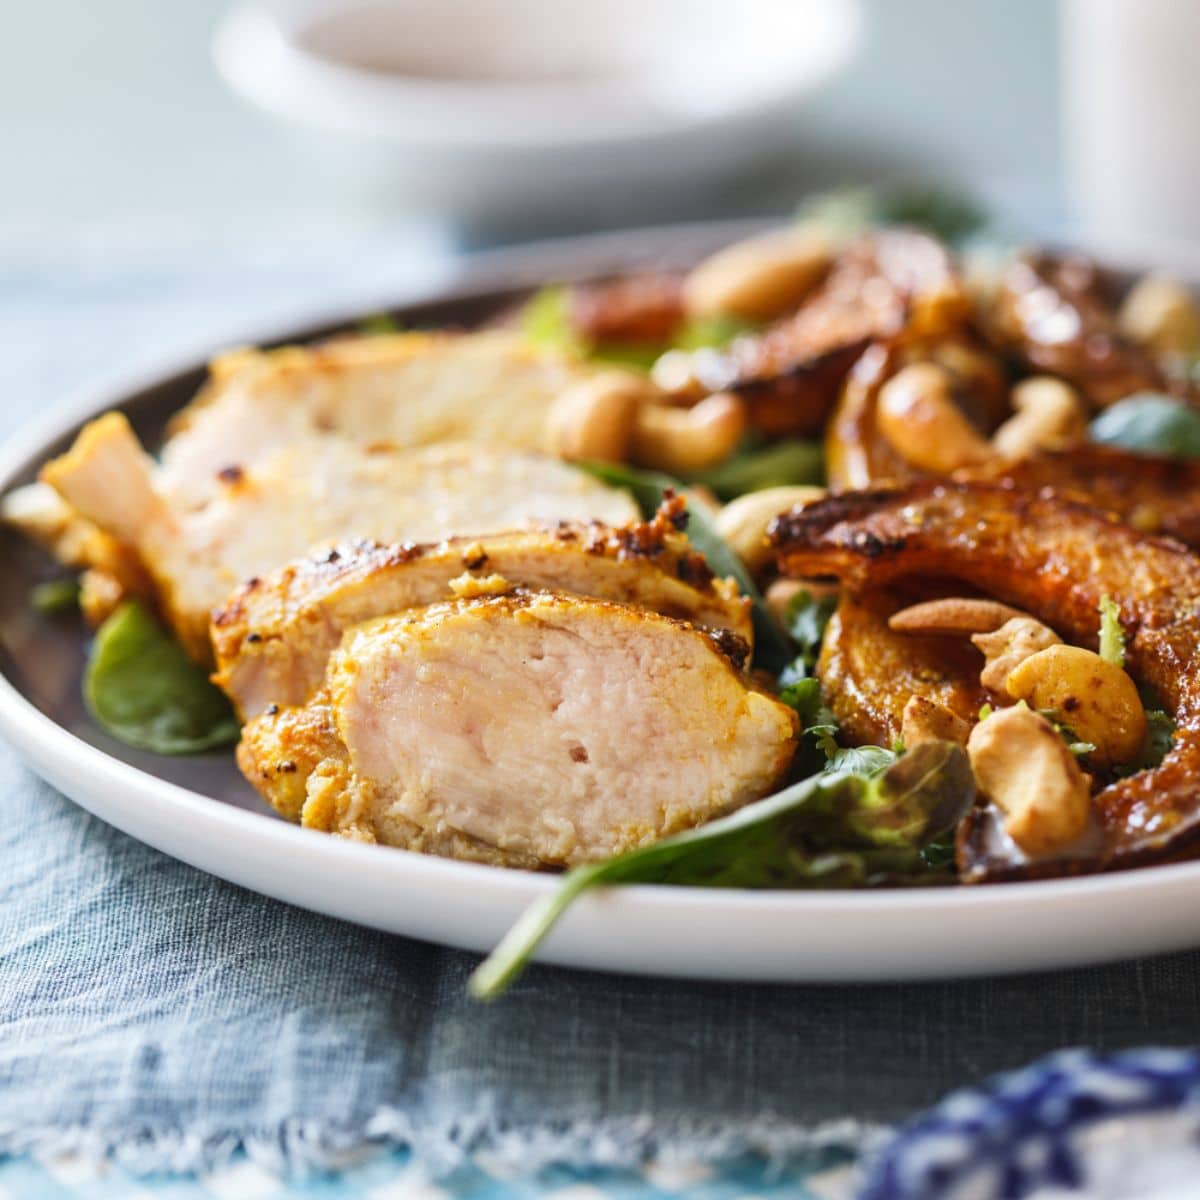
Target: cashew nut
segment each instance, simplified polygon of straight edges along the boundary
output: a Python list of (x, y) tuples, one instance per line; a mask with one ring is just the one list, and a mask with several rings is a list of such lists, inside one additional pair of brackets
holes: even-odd
[(703, 398), (707, 391), (696, 375), (693, 351), (674, 349), (665, 352), (656, 359), (651, 368), (651, 379), (663, 394), (663, 403), (690, 405)]
[(1012, 404), (1015, 411), (996, 431), (992, 438), (992, 445), (1002, 456), (1015, 459), (1024, 458), (1038, 451), (1058, 449), (1075, 444), (1084, 439), (1087, 431), (1087, 415), (1075, 389), (1061, 380), (1048, 376), (1038, 376), (1023, 381), (1012, 389)]
[(993, 451), (986, 439), (972, 426), (952, 398), (950, 377), (944, 368), (932, 363), (916, 363), (904, 368), (884, 384), (879, 392), (876, 416), (879, 431), (903, 458), (918, 469), (945, 474), (962, 467), (979, 464), (992, 457)]
[(569, 461), (590, 460), (608, 462), (627, 462), (637, 411), (652, 393), (651, 386), (646, 379), (631, 372), (613, 370), (601, 372), (569, 387), (556, 399), (547, 416), (547, 442), (552, 452)]
[(773, 555), (766, 536), (767, 527), (774, 517), (796, 506), (803, 506), (821, 498), (825, 495), (824, 489), (808, 486), (778, 486), (744, 494), (722, 507), (715, 520), (716, 530), (752, 573), (758, 574), (772, 562)]
[(1050, 647), (1062, 644), (1059, 636), (1044, 624), (1029, 616), (1019, 615), (992, 631), (971, 636), (972, 643), (984, 654), (986, 662), (980, 676), (983, 686), (1003, 695), (1012, 672), (1029, 658)]
[(1121, 333), (1157, 352), (1184, 354), (1195, 351), (1200, 342), (1200, 309), (1190, 291), (1177, 281), (1162, 276), (1146, 275), (1128, 293), (1120, 309), (1118, 319)]
[(684, 303), (689, 312), (699, 316), (726, 315), (755, 321), (768, 320), (798, 306), (823, 276), (831, 262), (832, 250), (829, 237), (816, 228), (797, 226), (760, 235), (726, 247), (702, 262), (687, 275), (683, 285)]
[(547, 416), (546, 437), (549, 450), (568, 461), (630, 462), (674, 473), (686, 473), (706, 469), (725, 459), (736, 448), (746, 428), (746, 411), (740, 398), (722, 392), (707, 397), (690, 408), (670, 406), (651, 380), (632, 371), (606, 370), (570, 386), (556, 399)]
[(640, 465), (675, 473), (685, 473), (707, 469), (722, 461), (736, 448), (746, 430), (747, 418), (744, 403), (737, 397), (727, 393), (714, 393), (690, 408), (679, 408), (662, 405), (644, 405), (636, 411), (629, 451), (632, 461)]
[(901, 739), (906, 749), (910, 750), (919, 743), (932, 740), (952, 741), (961, 745), (966, 743), (970, 730), (968, 723), (942, 704), (920, 695), (913, 695), (907, 702), (902, 714)]
[(1001, 709), (974, 727), (967, 742), (967, 750), (979, 790), (1004, 813), (1004, 828), (1023, 850), (1034, 856), (1050, 855), (1083, 834), (1090, 812), (1090, 783), (1055, 728), (1045, 718), (1028, 708)]
[(1004, 687), (1013, 700), (1024, 700), (1032, 708), (1051, 712), (1079, 738), (1096, 746), (1089, 759), (1101, 766), (1113, 766), (1131, 761), (1143, 746), (1147, 728), (1146, 714), (1134, 682), (1124, 670), (1085, 648), (1059, 644), (1047, 647), (1026, 659), (1009, 674)]
[(923, 602), (898, 611), (889, 618), (889, 627), (895, 632), (929, 635), (964, 635), (992, 632), (1014, 618), (1025, 618), (1027, 614), (994, 600), (978, 598), (947, 597)]

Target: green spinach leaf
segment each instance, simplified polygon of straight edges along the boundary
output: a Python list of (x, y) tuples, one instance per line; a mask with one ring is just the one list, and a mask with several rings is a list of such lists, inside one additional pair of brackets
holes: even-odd
[(1090, 425), (1091, 440), (1139, 453), (1188, 458), (1200, 458), (1200, 412), (1168, 396), (1155, 393), (1137, 393), (1106, 409)]
[(803, 485), (821, 485), (824, 481), (824, 455), (819, 443), (790, 438), (763, 447), (742, 449), (715, 467), (688, 475), (686, 482), (706, 486), (723, 500), (731, 500), (746, 493), (778, 486)]
[(470, 990), (478, 999), (495, 999), (513, 982), (558, 919), (581, 894), (596, 886), (642, 882), (691, 886), (772, 888), (906, 880), (928, 870), (920, 855), (921, 847), (953, 830), (974, 798), (974, 782), (964, 749), (950, 742), (923, 742), (881, 776), (866, 778), (846, 773), (816, 775), (714, 822), (596, 864), (580, 867), (565, 875), (556, 891), (530, 907), (471, 978)]
[(47, 581), (34, 586), (30, 594), (30, 604), (35, 611), (44, 616), (57, 616), (78, 610), (80, 593), (79, 579), (71, 578)]
[[(704, 556), (713, 572), (719, 577), (733, 577), (751, 601), (755, 640), (754, 662), (776, 675), (792, 656), (787, 641), (753, 581), (738, 558), (711, 525), (697, 504), (689, 507), (687, 532), (695, 548)], [(651, 517), (669, 491), (686, 494), (686, 486), (669, 476), (621, 465), (601, 463), (585, 463), (580, 466), (602, 482), (630, 492), (645, 517)]]
[(90, 713), (103, 729), (117, 739), (136, 748), (169, 755), (194, 754), (237, 742), (240, 727), (229, 702), (140, 603), (132, 601), (122, 604), (97, 631), (84, 677), (84, 698)]

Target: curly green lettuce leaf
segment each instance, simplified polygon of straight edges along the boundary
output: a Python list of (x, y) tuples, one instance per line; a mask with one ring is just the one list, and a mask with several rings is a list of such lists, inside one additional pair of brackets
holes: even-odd
[(747, 888), (788, 888), (872, 882), (922, 881), (929, 871), (920, 854), (922, 847), (952, 831), (974, 799), (974, 783), (964, 749), (950, 742), (928, 742), (917, 747), (882, 775), (866, 778), (848, 773), (816, 775), (704, 826), (566, 874), (556, 891), (532, 904), (471, 978), (469, 988), (478, 999), (494, 999), (513, 983), (556, 922), (579, 896), (596, 886), (635, 883)]
[(1099, 639), (1099, 655), (1106, 661), (1120, 668), (1124, 668), (1125, 660), (1126, 638), (1120, 619), (1119, 605), (1108, 595), (1103, 595), (1099, 605), (1100, 624)]
[(894, 749), (871, 745), (844, 747), (837, 742), (839, 727), (836, 717), (824, 702), (820, 682), (812, 676), (827, 626), (837, 603), (836, 596), (815, 597), (806, 591), (800, 591), (788, 605), (784, 626), (800, 652), (779, 674), (780, 699), (796, 710), (802, 720), (803, 738), (798, 755), (802, 767), (813, 770), (846, 771), (871, 777), (887, 769), (897, 761), (898, 755)]
[(1146, 711), (1147, 725), (1147, 735), (1138, 762), (1141, 769), (1149, 769), (1159, 766), (1173, 746), (1176, 729), (1176, 723), (1171, 714), (1161, 709), (1151, 709)]
[[(716, 576), (734, 578), (742, 592), (751, 599), (755, 640), (754, 663), (776, 675), (792, 656), (790, 646), (741, 561), (715, 530), (698, 505), (691, 504), (688, 511), (687, 533), (694, 547), (704, 556)], [(578, 464), (594, 477), (609, 485), (630, 492), (646, 519), (652, 516), (669, 492), (686, 494), (686, 487), (679, 481), (669, 476), (621, 465), (602, 463)]]
[(1188, 458), (1200, 458), (1200, 412), (1174, 398), (1156, 393), (1145, 392), (1132, 395), (1103, 411), (1090, 425), (1090, 437), (1094, 441), (1115, 446), (1137, 453)]
[(837, 606), (837, 596), (815, 596), (807, 590), (802, 590), (795, 595), (787, 605), (784, 622), (785, 629), (800, 651), (799, 655), (792, 661), (781, 676), (781, 683), (787, 683), (810, 675), (817, 661), (827, 626)]
[(121, 605), (100, 627), (92, 646), (83, 681), (84, 700), (95, 721), (109, 734), (132, 747), (166, 755), (195, 754), (236, 743), (240, 726), (228, 700), (141, 604), (132, 600)]
[(720, 348), (754, 327), (751, 323), (733, 317), (719, 316), (686, 318), (670, 339), (658, 342), (593, 341), (580, 334), (571, 318), (571, 289), (564, 285), (547, 285), (535, 292), (522, 307), (518, 327), (524, 336), (534, 344), (589, 360), (611, 363), (647, 371), (668, 350), (691, 351), (704, 348)]
[(1118, 777), (1126, 777), (1160, 765), (1173, 746), (1176, 729), (1176, 723), (1171, 714), (1160, 708), (1146, 707), (1147, 733), (1138, 754), (1129, 762), (1118, 767), (1115, 772)]

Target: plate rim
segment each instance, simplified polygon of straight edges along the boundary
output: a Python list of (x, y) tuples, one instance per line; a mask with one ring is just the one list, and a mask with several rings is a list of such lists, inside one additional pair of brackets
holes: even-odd
[[(16, 484), (48, 447), (91, 417), (177, 375), (202, 367), (214, 353), (231, 344), (268, 343), (303, 336), (308, 329), (352, 323), (367, 313), (536, 283), (554, 262), (573, 263), (576, 275), (607, 262), (607, 270), (619, 270), (623, 261), (697, 240), (718, 242), (762, 227), (765, 221), (755, 218), (620, 230), (508, 247), (450, 262), (406, 287), (352, 289), (324, 304), (285, 307), (228, 340), (211, 333), (78, 388), (30, 425), (17, 430), (0, 450), (0, 495)], [(460, 883), (506, 904), (531, 902), (556, 887), (556, 876), (434, 857), (392, 847), (357, 843), (297, 827), (275, 815), (245, 810), (144, 771), (85, 741), (42, 711), (0, 669), (0, 736), (45, 779), (51, 759), (60, 765), (49, 774), (87, 776), (111, 794), (123, 792), (141, 801), (165, 806), (212, 837), (243, 836), (270, 857), (277, 852), (298, 864), (336, 862), (384, 886), (389, 876), (406, 876), (406, 884), (442, 886)], [(762, 891), (636, 884), (583, 896), (576, 907), (590, 912), (602, 904), (608, 916), (683, 913), (704, 921), (729, 913), (809, 919), (867, 916), (887, 910), (916, 918), (944, 916), (948, 908), (996, 918), (1056, 904), (1085, 905), (1089, 900), (1184, 889), (1200, 893), (1199, 860), (1076, 877), (945, 888)], [(109, 803), (98, 803), (48, 779), (77, 804), (136, 839), (207, 872), (301, 907), (315, 906), (247, 879), (231, 855), (229, 872), (200, 861), (135, 827)], [(560, 952), (553, 938), (536, 957), (545, 961), (584, 962), (588, 956)], [(898, 979), (906, 976), (868, 974), (854, 978)], [(1077, 961), (1098, 961), (1099, 953)]]

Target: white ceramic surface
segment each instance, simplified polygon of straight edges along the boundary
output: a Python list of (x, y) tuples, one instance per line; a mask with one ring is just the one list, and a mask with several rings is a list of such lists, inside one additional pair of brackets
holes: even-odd
[[(633, 972), (742, 980), (896, 980), (1049, 969), (1200, 945), (1200, 866), (1197, 862), (1096, 877), (971, 888), (898, 891), (765, 893), (639, 886), (593, 894), (574, 906), (538, 956), (556, 963)], [(443, 860), (349, 842), (296, 828), (270, 815), (236, 775), (228, 754), (191, 760), (161, 759), (121, 749), (87, 725), (68, 686), (82, 648), (78, 634), (31, 652), (37, 626), (11, 599), (29, 586), (26, 579), (9, 580), (9, 605), (0, 634), (0, 733), (51, 783), (97, 816), (179, 859), (270, 896), (372, 927), (474, 950), (488, 950), (532, 899), (555, 886), (553, 878)], [(682, 262), (747, 230), (743, 224), (625, 233), (486, 256), (445, 287), (456, 296), (662, 260)], [(0, 460), (0, 493), (22, 479), (52, 444), (87, 418), (203, 361), (217, 346), (211, 346), (91, 391), (3, 450)], [(333, 313), (241, 333), (243, 341), (261, 341), (379, 309), (382, 298), (374, 294)], [(6, 574), (27, 571), (15, 553)], [(406, 296), (405, 303), (438, 297)]]
[(739, 4), (665, 0), (395, 0), (244, 0), (220, 23), (213, 40), (213, 58), (225, 82), (245, 100), (289, 122), (328, 170), (361, 173), (412, 206), (439, 206), (464, 216), (596, 202), (638, 190), (714, 178), (750, 163), (792, 138), (800, 122), (799, 102), (845, 66), (861, 41), (860, 0), (744, 0)]

